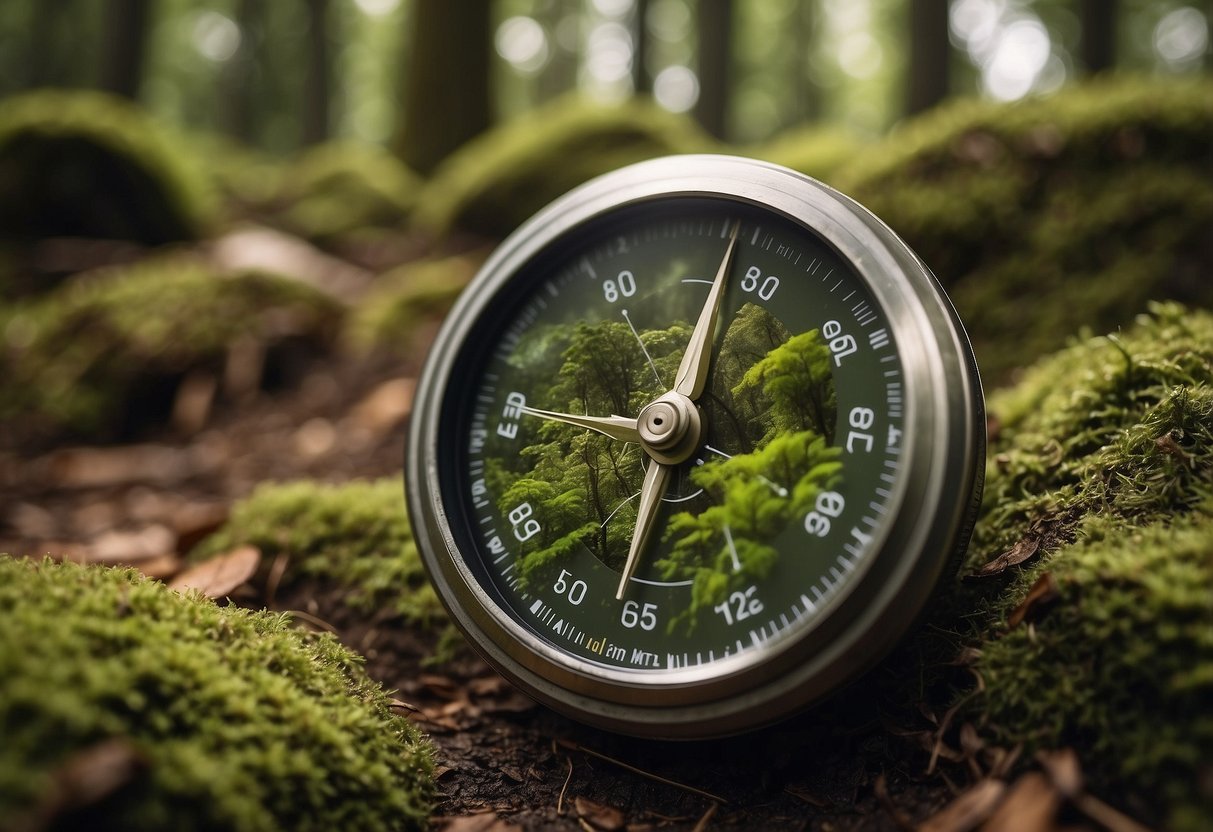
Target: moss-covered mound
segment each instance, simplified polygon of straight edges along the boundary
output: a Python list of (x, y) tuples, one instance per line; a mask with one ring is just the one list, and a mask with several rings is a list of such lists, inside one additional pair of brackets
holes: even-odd
[(375, 227), (400, 227), (416, 205), (421, 179), (384, 149), (371, 145), (342, 142), (333, 142), (310, 149), (296, 160), (286, 171), (279, 199), (285, 206), (280, 215), (280, 221), (293, 231), (314, 240), (327, 241), (340, 235)]
[(779, 164), (826, 182), (832, 182), (836, 171), (866, 153), (869, 142), (850, 131), (834, 127), (823, 127), (813, 123), (784, 131), (765, 143), (737, 149), (741, 154)]
[(459, 229), (502, 238), (549, 202), (587, 180), (630, 163), (657, 156), (710, 150), (710, 141), (687, 117), (671, 114), (644, 100), (637, 100), (611, 107), (574, 98), (565, 98), (531, 112), (467, 143), (443, 162), (420, 195), (415, 216), (419, 224), (441, 233)]
[(419, 338), (425, 325), (439, 322), (484, 261), (483, 253), (458, 255), (439, 259), (409, 263), (381, 276), (349, 319), (346, 341), (357, 350), (376, 348), (405, 357), (416, 354)]
[(0, 108), (0, 240), (25, 241), (49, 237), (81, 237), (129, 240), (151, 245), (199, 238), (213, 219), (213, 200), (204, 177), (190, 163), (178, 140), (165, 133), (140, 111), (122, 100), (95, 92), (40, 91), (5, 100)]
[(972, 585), (983, 622), (977, 666), (985, 691), (973, 701), (973, 711), (1000, 741), (1030, 747), (1076, 746), (1095, 785), (1120, 803), (1179, 829), (1198, 829), (1213, 816), (1213, 798), (1208, 779), (1213, 750), (1213, 554), (1213, 316), (1160, 305), (1127, 333), (1078, 343), (1033, 367), (1017, 387), (991, 397), (990, 410), (1000, 425), (990, 458), (984, 514), (976, 530), (968, 568), (989, 574)]
[(860, 200), (904, 236), (948, 287), (973, 338), (983, 370), (992, 379), (1059, 346), (1081, 325), (1105, 332), (1129, 321), (1149, 300), (1172, 299), (1195, 305), (1213, 304), (1213, 286), (1206, 278), (1213, 266), (1213, 83), (1121, 81), (1099, 83), (1009, 105), (965, 101), (942, 108), (895, 131), (835, 175), (831, 183)]
[(198, 596), (182, 596), (129, 570), (0, 559), (0, 614), (6, 625), (0, 648), (0, 828), (152, 830), (389, 830), (424, 827), (431, 793), (432, 763), (428, 746), (406, 719), (393, 713), (388, 696), (365, 676), (359, 659), (328, 635), (309, 635), (291, 628), (284, 616), (220, 607)]
[(410, 622), (424, 624), (442, 618), (441, 607), (425, 575), (411, 532), (400, 481), (394, 478), (370, 482), (353, 482), (337, 486), (305, 482), (263, 485), (234, 508), (228, 524), (201, 544), (193, 556), (200, 560), (249, 543), (262, 551), (264, 564), (272, 564), (279, 556), (287, 559), (278, 592), (306, 580), (341, 591), (342, 602), (360, 612), (392, 610)]
[(259, 273), (221, 274), (186, 258), (161, 258), (123, 269), (83, 275), (42, 299), (0, 310), (0, 420), (11, 420), (18, 432), (47, 436), (65, 431), (100, 438), (121, 434), (163, 418), (169, 411), (179, 380), (192, 369), (222, 375), (231, 349), (244, 349), (247, 362), (265, 361), (260, 376), (290, 375), (301, 355), (324, 346), (334, 337), (342, 311), (336, 302), (298, 281)]

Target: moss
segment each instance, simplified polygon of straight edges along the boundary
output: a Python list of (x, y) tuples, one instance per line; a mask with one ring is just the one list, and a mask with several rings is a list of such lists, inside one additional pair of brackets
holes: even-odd
[(960, 101), (907, 124), (839, 170), (831, 182), (860, 200), (904, 236), (947, 286), (968, 328), (987, 379), (1004, 378), (1007, 371), (1061, 346), (1078, 325), (1105, 332), (1131, 320), (1147, 299), (1174, 299), (1197, 305), (1213, 304), (1213, 291), (1204, 276), (1213, 266), (1207, 219), (1213, 211), (1213, 83), (1122, 81), (1096, 83), (1012, 105)]
[(998, 424), (998, 437), (991, 447), (986, 477), (985, 513), (975, 532), (970, 568), (1014, 544), (1044, 524), (1053, 538), (1065, 538), (1084, 516), (1098, 514), (1139, 526), (1190, 510), (1213, 493), (1213, 316), (1168, 304), (1156, 305), (1127, 332), (1079, 342), (1030, 368), (1016, 386), (990, 396), (989, 409)]
[(400, 227), (416, 205), (421, 182), (420, 178), (384, 149), (375, 146), (348, 142), (333, 142), (310, 149), (287, 168), (279, 200), (286, 205), (279, 218), (287, 227), (308, 238), (322, 241), (370, 227)]
[(281, 555), (288, 558), (282, 584), (283, 588), (305, 580), (317, 581), (343, 591), (342, 601), (357, 612), (393, 610), (409, 622), (424, 624), (442, 618), (441, 606), (427, 580), (412, 535), (399, 479), (385, 479), (373, 482), (353, 482), (338, 486), (306, 482), (263, 485), (235, 508), (226, 526), (202, 543), (193, 556), (202, 559), (249, 543), (263, 552), (263, 563), (270, 564)]
[(21, 421), (20, 430), (43, 436), (68, 432), (97, 438), (118, 434), (168, 413), (177, 380), (192, 369), (221, 370), (226, 350), (234, 341), (252, 339), (270, 349), (293, 340), (321, 346), (331, 338), (342, 310), (333, 300), (294, 280), (259, 273), (219, 274), (197, 261), (176, 257), (147, 260), (140, 265), (95, 273), (75, 279), (51, 295), (0, 312), (0, 418)]
[(766, 143), (738, 149), (739, 153), (779, 164), (821, 180), (831, 182), (836, 171), (852, 160), (864, 154), (869, 143), (852, 132), (844, 129), (809, 124), (784, 131)]
[(415, 354), (420, 329), (428, 323), (439, 322), (484, 261), (483, 254), (460, 255), (406, 264), (382, 275), (363, 299), (349, 321), (346, 340), (357, 349), (364, 350), (374, 347), (405, 357)]
[(711, 150), (710, 141), (688, 118), (667, 113), (648, 101), (636, 100), (615, 106), (599, 105), (575, 98), (564, 98), (490, 131), (463, 146), (439, 167), (420, 195), (416, 219), (423, 226), (444, 234), (458, 228), (493, 237), (503, 237), (548, 203), (583, 182), (624, 165), (660, 155)]
[(56, 235), (129, 240), (151, 245), (200, 238), (214, 219), (214, 201), (201, 172), (193, 167), (179, 147), (182, 141), (153, 124), (141, 111), (117, 98), (94, 92), (40, 91), (5, 100), (0, 110), (0, 239), (27, 241)]
[[(0, 652), (0, 826), (148, 830), (394, 829), (423, 828), (432, 793), (432, 762), (429, 747), (408, 720), (393, 713), (386, 693), (366, 677), (359, 658), (327, 635), (311, 635), (292, 629), (284, 616), (219, 607), (198, 595), (182, 596), (129, 570), (4, 559), (0, 559), (0, 612), (7, 625)], [(109, 794), (87, 794), (123, 767), (88, 762), (98, 749), (116, 747), (131, 764)]]
[[(967, 568), (971, 571), (1007, 552), (1026, 556), (1025, 566), (1011, 565), (1002, 574), (977, 580), (952, 594), (945, 628), (965, 621), (968, 632), (957, 638), (980, 651), (974, 667), (985, 683), (966, 711), (1002, 743), (1032, 748), (1078, 747), (1093, 786), (1119, 803), (1180, 828), (1202, 828), (1183, 819), (1209, 815), (1213, 801), (1200, 782), (1213, 755), (1213, 720), (1206, 705), (1213, 695), (1213, 443), (1213, 315), (1159, 304), (1125, 333), (1080, 341), (1031, 367), (1016, 386), (992, 395), (988, 405), (998, 427), (990, 452), (984, 510), (975, 531)], [(1056, 596), (1026, 609), (1022, 604), (1044, 574), (1051, 575)]]

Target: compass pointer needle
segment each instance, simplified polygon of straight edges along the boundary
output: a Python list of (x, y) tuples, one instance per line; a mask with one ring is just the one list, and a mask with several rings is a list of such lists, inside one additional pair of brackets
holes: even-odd
[(547, 420), (560, 422), (591, 430), (620, 441), (637, 443), (641, 442), (636, 419), (614, 415), (607, 417), (596, 417), (561, 413), (524, 406), (520, 410), (528, 415)]
[(674, 391), (694, 400), (701, 395), (706, 385), (717, 318), (726, 280), (734, 254), (741, 223), (735, 222), (727, 247), (678, 369)]
[(637, 509), (637, 518), (628, 554), (616, 594), (616, 600), (622, 600), (628, 583), (635, 571), (641, 554), (654, 527), (658, 512), (674, 466), (659, 463), (654, 460), (649, 465), (640, 495), (640, 502)]

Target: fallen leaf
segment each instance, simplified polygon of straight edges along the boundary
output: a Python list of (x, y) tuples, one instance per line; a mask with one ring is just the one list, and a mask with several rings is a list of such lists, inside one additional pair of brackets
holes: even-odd
[(617, 808), (598, 803), (582, 797), (575, 797), (574, 802), (574, 807), (579, 818), (585, 821), (594, 828), (608, 832), (614, 832), (623, 828), (625, 823), (623, 812)]
[(96, 563), (136, 565), (141, 562), (174, 553), (175, 536), (167, 527), (160, 525), (152, 525), (136, 531), (112, 531), (104, 533), (95, 539), (89, 546), (89, 560)]
[(224, 554), (202, 562), (184, 571), (173, 580), (169, 587), (180, 592), (194, 589), (211, 598), (220, 598), (227, 595), (250, 579), (255, 574), (261, 558), (260, 550), (251, 546), (242, 546)]
[(1049, 572), (1045, 572), (1035, 581), (1026, 596), (1008, 617), (1008, 626), (1013, 629), (1029, 618), (1033, 620), (1038, 618), (1044, 609), (1060, 597), (1060, 590), (1054, 577)]
[(919, 832), (967, 832), (975, 828), (992, 815), (1002, 800), (1007, 786), (1000, 780), (986, 779), (979, 782), (961, 794), (943, 809), (928, 819), (919, 826)]
[(1021, 564), (1037, 553), (1040, 545), (1040, 536), (1030, 533), (1011, 547), (973, 573), (974, 577), (988, 577), (1000, 574), (1010, 567)]
[(1052, 781), (1053, 785), (1068, 799), (1073, 799), (1083, 792), (1084, 786), (1080, 762), (1075, 751), (1069, 747), (1053, 751), (1043, 751), (1038, 753), (1036, 757)]
[(387, 381), (379, 385), (357, 404), (352, 408), (351, 415), (358, 425), (377, 435), (385, 433), (393, 429), (411, 413), (416, 380), (411, 378), (401, 378)]
[(1024, 774), (1011, 786), (1005, 798), (982, 828), (982, 832), (1051, 832), (1056, 826), (1055, 819), (1062, 802), (1062, 796), (1047, 776), (1038, 771), (1032, 771)]
[(175, 511), (171, 519), (172, 526), (177, 538), (176, 551), (183, 553), (187, 553), (206, 537), (218, 529), (227, 521), (229, 514), (227, 506), (216, 503), (199, 502), (186, 504)]

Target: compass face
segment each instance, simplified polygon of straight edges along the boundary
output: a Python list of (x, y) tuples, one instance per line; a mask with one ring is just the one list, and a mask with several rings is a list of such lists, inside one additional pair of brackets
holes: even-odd
[(881, 657), (921, 610), (967, 531), (982, 460), (980, 393), (964, 337), (929, 274), (890, 231), (848, 200), (797, 174), (757, 163), (721, 157), (681, 157), (635, 166), (575, 192), (519, 231), (487, 264), (440, 335), (422, 381), (409, 458), (411, 508), (427, 565), (453, 617), (492, 663), (532, 694), (582, 719), (637, 734), (701, 736), (741, 730), (781, 716), (833, 690)]

